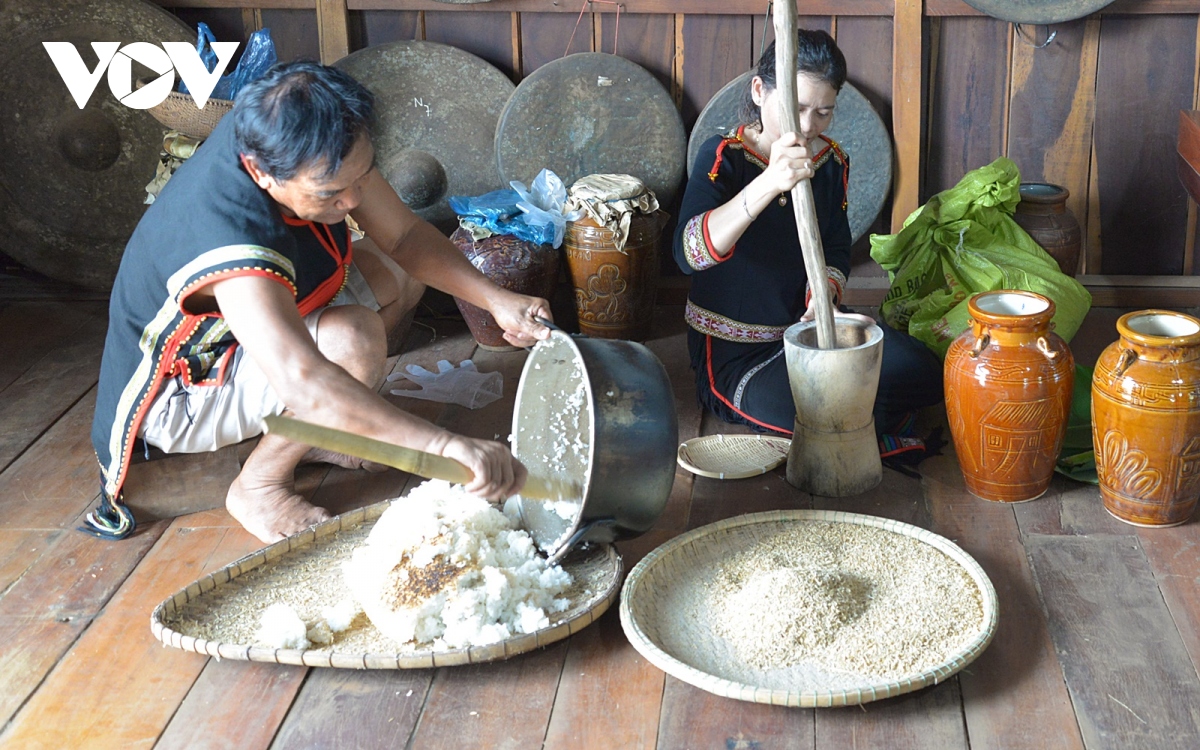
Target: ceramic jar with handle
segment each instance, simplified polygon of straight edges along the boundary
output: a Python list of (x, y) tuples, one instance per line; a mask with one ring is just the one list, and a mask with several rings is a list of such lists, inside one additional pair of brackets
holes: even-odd
[(1064, 341), (1050, 330), (1055, 308), (1053, 301), (1033, 292), (1004, 290), (977, 294), (969, 300), (970, 326), (950, 346), (944, 363), (946, 407), (953, 440), (968, 491), (983, 499), (1002, 502), (1022, 502), (1040, 497), (1048, 488), (1062, 444), (1071, 403), (1074, 375), (1074, 357)]
[(1029, 182), (1020, 184), (1019, 191), (1021, 198), (1012, 217), (1058, 264), (1063, 273), (1074, 277), (1078, 269), (1082, 242), (1082, 232), (1078, 221), (1066, 204), (1070, 194), (1065, 187), (1047, 183)]
[(1123, 315), (1116, 324), (1120, 338), (1102, 353), (1095, 367), (1091, 394), (1094, 450), (1101, 493), (1106, 510), (1115, 517), (1132, 525), (1157, 527), (1178, 525), (1190, 519), (1200, 496), (1200, 319), (1167, 310), (1144, 310)]
[(573, 283), (580, 331), (591, 336), (613, 339), (644, 340), (649, 336), (659, 277), (659, 242), (663, 224), (658, 213), (648, 214), (634, 213), (631, 218), (626, 243), (618, 250), (615, 232), (586, 217), (567, 223), (564, 244), (568, 270)]

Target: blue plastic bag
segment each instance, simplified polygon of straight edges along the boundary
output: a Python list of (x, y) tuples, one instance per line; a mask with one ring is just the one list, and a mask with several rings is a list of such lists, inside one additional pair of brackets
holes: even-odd
[(503, 189), (494, 191), (475, 197), (453, 196), (448, 199), (451, 209), (461, 217), (468, 218), (477, 224), (484, 225), (489, 221), (500, 222), (510, 220), (520, 215), (520, 209), (516, 207), (521, 198), (515, 190)]
[(510, 186), (522, 197), (517, 206), (524, 214), (524, 221), (531, 226), (537, 226), (553, 232), (552, 244), (556, 248), (561, 245), (565, 231), (566, 222), (580, 218), (578, 213), (571, 216), (563, 215), (567, 197), (567, 190), (560, 178), (551, 170), (541, 169), (528, 190), (524, 184), (517, 181), (511, 181)]
[[(265, 28), (251, 34), (240, 60), (234, 71), (221, 77), (211, 95), (211, 98), (233, 100), (243, 85), (260, 77), (273, 65), (277, 62), (277, 56), (269, 29)], [(209, 72), (215, 71), (218, 61), (217, 56), (210, 45), (217, 39), (205, 22), (199, 22), (197, 28), (198, 32), (196, 48), (202, 61)], [(178, 84), (178, 92), (189, 93), (185, 85), (181, 79)]]
[(511, 235), (536, 244), (551, 244), (555, 249), (562, 245), (566, 222), (578, 218), (578, 214), (563, 215), (567, 195), (565, 186), (557, 175), (550, 170), (542, 169), (528, 190), (522, 182), (510, 181), (511, 189), (496, 190), (477, 197), (454, 196), (449, 198), (449, 206), (461, 218), (499, 234)]

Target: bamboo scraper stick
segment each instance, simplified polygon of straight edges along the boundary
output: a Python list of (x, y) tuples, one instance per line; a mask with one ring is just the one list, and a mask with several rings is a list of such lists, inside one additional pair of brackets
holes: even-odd
[[(441, 479), (452, 483), (467, 484), (475, 477), (470, 469), (455, 460), (355, 434), (283, 416), (267, 416), (265, 420), (267, 432), (281, 436), (295, 442), (375, 462), (430, 479)], [(581, 498), (583, 493), (578, 485), (565, 481), (557, 481), (529, 475), (520, 494), (525, 499), (553, 500)]]

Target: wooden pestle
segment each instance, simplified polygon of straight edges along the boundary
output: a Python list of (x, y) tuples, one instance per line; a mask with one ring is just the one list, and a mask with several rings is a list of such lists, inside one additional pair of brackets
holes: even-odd
[[(806, 178), (792, 188), (791, 195), (803, 258), (815, 309), (817, 339), (820, 350), (836, 348), (836, 336), (823, 250), (815, 210), (811, 182)], [(797, 11), (793, 0), (777, 0), (773, 3), (774, 9), (773, 22), (776, 41), (776, 82), (781, 111), (781, 133), (800, 132), (798, 124), (796, 79), (797, 29)]]
[[(266, 432), (279, 435), (291, 441), (375, 462), (430, 479), (439, 479), (458, 484), (468, 484), (474, 476), (470, 469), (455, 460), (355, 434), (283, 416), (267, 416), (265, 420)], [(519, 495), (527, 499), (554, 500), (582, 498), (582, 489), (577, 485), (567, 481), (558, 481), (530, 475)]]

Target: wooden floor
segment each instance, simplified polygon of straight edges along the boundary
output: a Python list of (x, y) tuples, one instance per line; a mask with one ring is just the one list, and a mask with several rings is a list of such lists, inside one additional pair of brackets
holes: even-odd
[[(260, 546), (218, 509), (143, 524), (133, 539), (106, 543), (74, 530), (97, 496), (99, 476), (88, 436), (105, 323), (105, 303), (98, 299), (68, 302), (18, 288), (0, 301), (0, 729), (3, 748), (649, 748), (1192, 748), (1200, 747), (1200, 524), (1146, 531), (1119, 523), (1105, 514), (1095, 488), (1058, 478), (1040, 500), (1012, 507), (980, 501), (966, 494), (953, 453), (924, 462), (920, 481), (886, 470), (882, 486), (860, 497), (830, 501), (791, 489), (780, 470), (755, 479), (721, 482), (678, 471), (667, 510), (651, 533), (619, 545), (627, 570), (650, 550), (684, 530), (742, 513), (781, 508), (832, 508), (889, 517), (926, 527), (955, 540), (981, 563), (998, 590), (1001, 614), (996, 639), (978, 661), (944, 684), (894, 699), (846, 709), (794, 710), (721, 699), (666, 676), (635, 653), (621, 631), (616, 608), (565, 642), (500, 663), (432, 670), (349, 671), (214, 660), (160, 645), (150, 634), (149, 614), (168, 594)], [(396, 364), (474, 357), (481, 370), (502, 370), (508, 398), (479, 411), (397, 398), (403, 405), (451, 429), (488, 438), (506, 435), (523, 355), (478, 352), (459, 321), (423, 320), (410, 337), (408, 351)], [(206, 505), (221, 497), (238, 469), (238, 451), (230, 449), (206, 457), (174, 457), (139, 465), (132, 494)], [(308, 466), (298, 477), (302, 492), (339, 512), (399, 494), (413, 481), (401, 472), (374, 474)], [(651, 346), (670, 371), (680, 414), (680, 438), (736, 430), (702, 417), (696, 407), (679, 308), (661, 308)], [(1085, 362), (1113, 337), (1114, 311), (1095, 310), (1075, 350)]]

